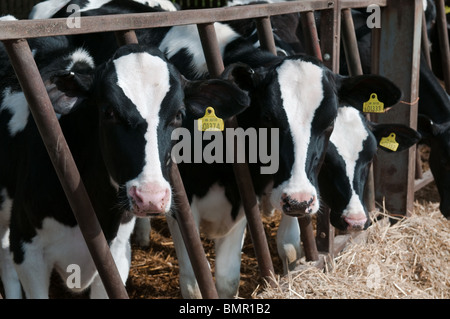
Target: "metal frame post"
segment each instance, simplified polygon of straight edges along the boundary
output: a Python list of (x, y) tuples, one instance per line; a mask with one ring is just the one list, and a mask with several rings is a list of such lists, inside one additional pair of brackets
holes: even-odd
[[(399, 86), (403, 93), (403, 101), (396, 106), (386, 114), (374, 114), (374, 122), (383, 123), (395, 122), (405, 124), (413, 128), (417, 128), (417, 109), (418, 87), (421, 39), (422, 9), (422, 0), (388, 0), (388, 6), (382, 9), (381, 22), (381, 28), (377, 33), (378, 37), (373, 40), (380, 41), (374, 45), (379, 51), (374, 53), (380, 59), (374, 72), (384, 76), (390, 79)], [(390, 214), (409, 215), (413, 208), (415, 171), (415, 164), (416, 146), (397, 154), (379, 152), (374, 162), (374, 169), (377, 201), (382, 201), (386, 196), (386, 208)]]
[[(339, 1), (329, 3), (333, 4), (332, 8), (321, 11), (320, 27), (321, 41), (321, 50), (324, 64), (335, 73), (339, 73), (339, 60), (341, 21), (341, 7)], [(330, 223), (330, 210), (327, 206), (321, 214), (317, 215), (316, 236), (317, 249), (322, 252), (333, 254), (334, 252), (334, 242), (335, 232), (334, 228)]]
[(445, 4), (444, 0), (435, 0), (436, 9), (437, 15), (437, 20), (436, 24), (438, 29), (439, 44), (441, 55), (442, 65), (442, 69), (445, 85), (446, 92), (450, 95), (450, 51), (448, 33), (447, 24), (447, 20), (445, 12)]

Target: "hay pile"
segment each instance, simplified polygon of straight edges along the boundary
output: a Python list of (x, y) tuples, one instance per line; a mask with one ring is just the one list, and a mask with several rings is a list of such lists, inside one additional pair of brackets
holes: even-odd
[[(278, 288), (264, 288), (263, 292), (253, 297), (259, 298), (278, 299), (285, 298), (346, 298), (350, 299), (363, 298), (422, 298), (433, 299), (450, 298), (450, 222), (443, 217), (439, 210), (438, 203), (428, 203), (423, 205), (416, 201), (414, 212), (409, 218), (403, 219), (392, 225), (385, 219), (374, 223), (367, 231), (367, 238), (359, 243), (353, 242), (333, 260), (328, 260), (325, 270), (312, 267), (306, 267), (302, 270), (292, 272), (287, 276), (278, 279)], [(386, 217), (385, 213), (380, 213), (382, 217)]]

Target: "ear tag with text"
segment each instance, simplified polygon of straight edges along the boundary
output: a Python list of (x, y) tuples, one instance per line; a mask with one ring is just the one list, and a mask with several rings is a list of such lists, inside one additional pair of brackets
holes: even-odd
[(373, 93), (372, 93), (369, 100), (363, 103), (363, 112), (370, 113), (384, 113), (384, 103), (379, 101), (377, 97), (377, 94)]
[(223, 131), (224, 129), (224, 121), (220, 118), (218, 118), (215, 114), (214, 108), (210, 107), (207, 107), (205, 114), (202, 118), (198, 119), (198, 130), (201, 131)]
[(380, 145), (381, 146), (386, 148), (390, 150), (395, 152), (397, 149), (399, 145), (400, 144), (396, 142), (395, 137), (396, 139), (396, 135), (395, 133), (391, 133), (388, 137), (385, 137), (381, 138)]

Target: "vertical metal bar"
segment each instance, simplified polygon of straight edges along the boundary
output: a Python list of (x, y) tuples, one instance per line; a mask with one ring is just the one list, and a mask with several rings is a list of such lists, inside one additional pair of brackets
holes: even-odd
[[(321, 50), (324, 64), (334, 72), (339, 73), (339, 57), (340, 37), (341, 15), (341, 10), (339, 2), (335, 1), (332, 8), (321, 11), (320, 32), (322, 36), (321, 41)], [(331, 226), (330, 221), (330, 208), (325, 208), (322, 213), (317, 216), (316, 235), (316, 242), (319, 251), (326, 252), (333, 254), (334, 250), (334, 227)]]
[(205, 24), (198, 24), (197, 27), (202, 44), (205, 57), (209, 72), (212, 78), (218, 78), (222, 73), (224, 69), (224, 66), (220, 49), (217, 43), (217, 39), (215, 29), (213, 23), (209, 23)]
[[(198, 285), (203, 298), (206, 299), (218, 299), (218, 295), (200, 237), (194, 220), (181, 176), (177, 164), (173, 162), (171, 166), (170, 177), (176, 209), (175, 211), (177, 223), (180, 229)], [(134, 30), (115, 32), (117, 41), (119, 45), (138, 43)]]
[[(378, 70), (373, 71), (388, 78), (396, 84), (403, 91), (403, 100), (407, 103), (401, 103), (395, 107), (387, 114), (374, 115), (375, 122), (382, 123), (390, 123), (395, 122), (405, 124), (413, 128), (417, 128), (417, 102), (410, 105), (412, 101), (417, 101), (420, 60), (422, 10), (422, 0), (388, 0), (388, 6), (382, 9), (380, 36), (377, 46), (380, 51), (376, 54), (379, 58)], [(381, 201), (385, 198), (386, 208), (388, 212), (392, 214), (409, 215), (413, 208), (415, 171), (415, 164), (416, 147), (411, 147), (410, 149), (397, 154), (379, 152), (374, 162), (374, 169), (376, 197), (377, 201)]]
[(444, 0), (435, 0), (437, 16), (437, 26), (438, 30), (439, 42), (442, 64), (442, 70), (444, 78), (446, 92), (450, 95), (450, 50), (448, 34), (446, 14), (445, 13), (445, 5)]
[(124, 31), (117, 31), (115, 32), (117, 43), (121, 46), (127, 44), (137, 44), (138, 42), (136, 34), (134, 30), (128, 30)]
[[(276, 284), (272, 279), (274, 275), (274, 270), (262, 221), (249, 169), (247, 163), (237, 163), (236, 157), (238, 153), (234, 149), (234, 157), (233, 170), (245, 212), (254, 248), (258, 263), (261, 276), (267, 280), (269, 284)], [(199, 24), (198, 27), (200, 37), (209, 70), (212, 77), (219, 77), (223, 71), (224, 67), (213, 24)], [(225, 124), (229, 128), (238, 128), (237, 118), (233, 117), (227, 120)], [(238, 143), (234, 143), (236, 148)]]
[(218, 295), (207, 260), (202, 243), (200, 239), (196, 224), (193, 217), (183, 183), (176, 163), (172, 163), (170, 175), (171, 183), (173, 187), (174, 200), (177, 206), (176, 213), (176, 217), (190, 260), (193, 269), (203, 298), (208, 299), (218, 299)]
[(274, 54), (275, 55), (277, 55), (276, 47), (273, 35), (273, 33), (271, 25), (270, 17), (264, 17), (260, 18), (256, 18), (256, 24), (258, 36), (260, 43), (261, 48), (270, 52)]
[(425, 57), (425, 59), (430, 69), (432, 69), (432, 64), (430, 54), (429, 39), (428, 37), (427, 28), (425, 16), (425, 11), (422, 16), (422, 24), (421, 43), (421, 50)]
[(63, 134), (37, 67), (26, 40), (15, 40), (11, 41), (3, 41), (17, 76), (49, 155), (80, 228), (103, 283), (109, 298), (129, 299), (123, 284), (103, 233), (77, 168)]
[(351, 76), (359, 75), (363, 74), (356, 36), (351, 10), (347, 8), (342, 10), (342, 42), (344, 49), (345, 54), (349, 72)]
[(313, 11), (304, 12), (300, 13), (303, 33), (306, 43), (307, 53), (317, 58), (322, 61), (323, 60), (320, 46), (320, 42), (316, 25), (314, 13)]

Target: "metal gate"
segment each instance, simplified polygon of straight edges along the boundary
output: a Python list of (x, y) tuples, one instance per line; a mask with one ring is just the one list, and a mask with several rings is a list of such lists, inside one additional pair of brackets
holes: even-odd
[[(214, 22), (254, 18), (258, 25), (258, 32), (263, 48), (274, 52), (274, 42), (270, 22), (270, 16), (297, 12), (301, 12), (309, 28), (309, 50), (335, 72), (339, 72), (339, 52), (341, 40), (341, 22), (344, 50), (356, 60), (355, 37), (349, 9), (378, 5), (381, 9), (381, 29), (373, 29), (373, 58), (372, 71), (393, 80), (404, 92), (401, 104), (388, 114), (378, 115), (373, 118), (376, 122), (393, 122), (406, 124), (416, 129), (417, 123), (418, 74), (420, 54), (422, 12), (422, 0), (308, 0), (269, 4), (260, 4), (247, 7), (236, 7), (157, 13), (150, 13), (89, 17), (81, 17), (82, 28), (69, 28), (65, 19), (12, 21), (0, 22), (0, 39), (4, 44), (59, 177), (92, 255), (110, 298), (128, 298), (127, 294), (118, 274), (77, 169), (64, 138), (27, 43), (25, 39), (37, 37), (115, 31), (120, 43), (137, 42), (132, 30), (177, 25), (197, 24), (211, 76), (218, 76), (224, 68), (215, 35)], [(415, 146), (409, 150), (395, 155), (395, 161), (388, 155), (380, 154), (374, 166), (375, 199), (386, 196), (386, 209), (395, 214), (404, 214), (412, 209), (414, 193), (415, 151)], [(171, 177), (173, 187), (178, 189), (184, 204), (179, 212), (180, 224), (202, 294), (204, 298), (217, 298), (217, 294), (195, 226), (176, 165), (173, 166)], [(262, 277), (270, 278), (273, 270), (255, 196), (246, 164), (239, 164), (234, 167)], [(320, 215), (315, 236), (309, 220), (301, 219), (302, 237), (308, 259), (318, 260), (318, 253), (333, 253), (342, 248), (343, 242), (335, 237), (327, 215)], [(317, 28), (312, 14), (316, 11), (321, 12), (321, 23)], [(354, 74), (360, 73), (357, 64), (351, 66), (350, 72)], [(232, 126), (239, 125), (234, 120), (226, 124)], [(319, 43), (317, 34), (323, 35)]]

